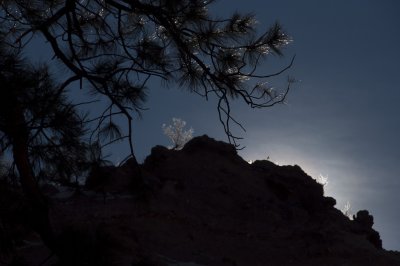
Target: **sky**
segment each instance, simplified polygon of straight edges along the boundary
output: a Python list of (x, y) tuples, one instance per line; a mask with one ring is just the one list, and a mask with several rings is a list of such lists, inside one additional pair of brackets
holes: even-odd
[[(261, 110), (252, 109), (241, 103), (234, 104), (233, 115), (247, 128), (245, 132), (236, 129), (235, 133), (244, 139), (239, 143), (246, 147), (238, 153), (246, 160), (268, 159), (280, 165), (298, 165), (313, 178), (319, 175), (328, 176), (328, 183), (325, 188), (326, 195), (337, 199), (337, 208), (342, 209), (347, 201), (351, 204), (351, 211), (355, 214), (358, 210), (367, 209), (374, 217), (374, 228), (380, 233), (385, 249), (400, 250), (400, 179), (398, 165), (400, 161), (400, 99), (399, 72), (400, 52), (398, 48), (400, 40), (400, 1), (344, 0), (331, 1), (309, 0), (289, 0), (271, 1), (249, 0), (243, 1), (221, 0), (209, 7), (211, 13), (223, 16), (236, 11), (256, 14), (259, 30), (264, 30), (277, 20), (294, 40), (284, 51), (284, 58), (271, 57), (260, 68), (267, 73), (272, 73), (289, 63), (292, 56), (297, 55), (293, 67), (283, 75), (270, 82), (276, 87), (284, 86), (288, 75), (297, 79), (287, 99), (287, 104)], [(154, 145), (171, 145), (162, 131), (162, 124), (170, 124), (173, 116), (185, 120), (188, 126), (194, 128), (194, 136), (206, 134), (219, 140), (227, 140), (219, 120), (215, 100), (207, 101), (182, 89), (166, 88), (157, 82), (151, 82), (149, 97), (142, 119), (136, 121), (134, 131), (137, 158), (142, 162)], [(117, 162), (125, 157), (127, 150), (126, 144), (113, 146), (111, 159)]]

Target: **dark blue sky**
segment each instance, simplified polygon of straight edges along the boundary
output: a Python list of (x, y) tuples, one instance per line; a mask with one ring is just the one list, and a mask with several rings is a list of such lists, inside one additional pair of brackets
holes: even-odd
[[(245, 139), (240, 143), (247, 147), (239, 153), (247, 160), (266, 159), (268, 155), (271, 160), (279, 164), (298, 164), (310, 175), (315, 177), (321, 174), (330, 178), (325, 193), (337, 199), (337, 208), (341, 209), (348, 200), (354, 212), (367, 208), (375, 218), (375, 227), (381, 234), (384, 248), (400, 250), (400, 179), (398, 167), (400, 163), (400, 88), (399, 71), (400, 53), (398, 48), (400, 41), (400, 1), (394, 0), (377, 1), (355, 0), (320, 1), (316, 0), (293, 0), (269, 1), (251, 0), (241, 1), (221, 0), (209, 8), (211, 12), (223, 16), (234, 11), (255, 13), (260, 31), (278, 20), (294, 40), (286, 49), (284, 58), (269, 58), (262, 68), (265, 73), (271, 73), (288, 63), (293, 55), (297, 55), (293, 68), (284, 75), (270, 82), (277, 87), (285, 85), (287, 73), (299, 80), (288, 97), (288, 104), (262, 110), (253, 110), (242, 104), (235, 104), (234, 115), (246, 128), (247, 132), (235, 131)], [(136, 122), (135, 129), (136, 152), (140, 161), (150, 153), (150, 148), (157, 144), (169, 145), (168, 140), (163, 134), (161, 127), (163, 123), (170, 123), (172, 117), (183, 118), (195, 131), (195, 135), (207, 134), (217, 139), (226, 140), (222, 126), (218, 120), (216, 105), (213, 100), (207, 101), (180, 89), (166, 88), (157, 82), (153, 82), (149, 92), (148, 111), (143, 112), (143, 119)], [(126, 156), (126, 144), (114, 146), (112, 159), (117, 162)]]

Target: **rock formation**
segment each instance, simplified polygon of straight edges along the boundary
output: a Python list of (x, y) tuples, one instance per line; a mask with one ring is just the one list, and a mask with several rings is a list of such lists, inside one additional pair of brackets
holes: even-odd
[[(52, 257), (42, 265), (120, 265), (201, 266), (234, 265), (238, 266), (291, 265), (400, 265), (400, 254), (383, 250), (379, 233), (373, 229), (373, 217), (366, 211), (361, 211), (351, 220), (334, 207), (337, 202), (332, 198), (324, 196), (322, 186), (309, 176), (298, 166), (278, 166), (269, 161), (259, 161), (249, 164), (240, 157), (232, 145), (214, 140), (206, 136), (193, 138), (181, 151), (170, 150), (161, 146), (155, 146), (140, 168), (142, 189), (147, 197), (136, 198), (137, 190), (128, 189), (135, 179), (128, 165), (99, 169), (102, 176), (93, 176), (88, 181), (88, 188), (93, 189), (104, 186), (112, 196), (104, 202), (96, 193), (88, 192), (62, 200), (53, 199), (51, 215), (55, 230), (59, 233), (60, 245), (65, 252), (61, 263), (60, 258)], [(20, 248), (14, 253), (25, 259), (25, 265), (38, 265), (27, 263), (33, 254), (45, 254), (44, 247), (39, 245), (34, 248)]]

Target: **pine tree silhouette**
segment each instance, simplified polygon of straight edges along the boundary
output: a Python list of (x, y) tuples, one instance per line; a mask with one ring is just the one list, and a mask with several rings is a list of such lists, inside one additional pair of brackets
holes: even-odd
[(79, 116), (75, 109), (73, 104), (68, 101), (65, 92), (65, 88), (56, 84), (45, 66), (37, 67), (32, 66), (25, 60), (21, 59), (20, 55), (0, 48), (0, 135), (1, 153), (9, 153), (12, 158), (18, 180), (31, 207), (31, 211), (28, 215), (31, 225), (42, 237), (44, 242), (50, 247), (55, 247), (54, 236), (49, 222), (47, 201), (40, 191), (38, 183), (39, 175), (56, 177), (67, 180), (72, 176), (85, 169), (86, 162), (85, 153), (87, 146), (81, 139), (85, 133), (83, 117)]

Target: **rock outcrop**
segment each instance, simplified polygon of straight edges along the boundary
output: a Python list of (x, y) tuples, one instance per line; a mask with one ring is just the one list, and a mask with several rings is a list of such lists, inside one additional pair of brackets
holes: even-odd
[[(251, 265), (255, 266), (274, 265), (400, 265), (400, 254), (383, 250), (379, 233), (373, 229), (373, 217), (366, 211), (361, 211), (351, 220), (334, 207), (336, 203), (335, 199), (324, 196), (323, 187), (310, 177), (298, 166), (278, 166), (269, 161), (259, 161), (249, 164), (240, 157), (232, 145), (214, 140), (206, 136), (193, 138), (181, 151), (170, 150), (161, 146), (155, 146), (140, 168), (143, 188), (147, 196), (139, 199), (134, 195), (138, 192), (126, 188), (132, 185), (132, 172), (128, 166), (99, 169), (103, 177), (92, 177), (88, 187), (95, 189), (99, 186), (105, 186), (112, 195), (104, 202), (95, 194), (88, 193), (53, 202), (52, 220), (65, 253), (61, 264), (58, 258), (50, 258), (45, 266), (53, 262), (59, 265), (177, 265), (184, 266)], [(92, 180), (106, 180), (99, 182), (90, 187)], [(19, 256), (29, 256), (19, 250)]]

